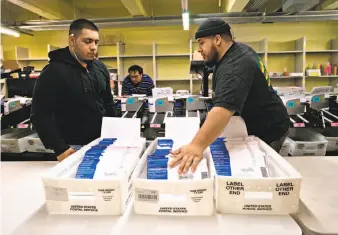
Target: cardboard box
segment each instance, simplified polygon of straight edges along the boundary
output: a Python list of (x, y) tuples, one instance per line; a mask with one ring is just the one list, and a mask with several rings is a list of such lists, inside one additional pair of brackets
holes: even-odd
[[(251, 137), (258, 142), (261, 151), (265, 153), (269, 178), (261, 177), (257, 178), (253, 177), (220, 176), (216, 174), (215, 179), (215, 186), (216, 209), (218, 213), (261, 214), (283, 214), (296, 213), (298, 210), (300, 189), (301, 185), (301, 175), (283, 158), (269, 146), (257, 137)], [(243, 139), (243, 141), (247, 141), (249, 137)], [(231, 142), (231, 139), (227, 137), (227, 141)]]
[(307, 69), (306, 71), (306, 75), (309, 76), (315, 76), (313, 77), (317, 76), (321, 76), (322, 75), (320, 69)]
[(304, 73), (300, 72), (293, 72), (289, 73), (289, 76), (299, 76), (300, 77), (304, 76)]
[(328, 142), (324, 136), (310, 129), (306, 128), (291, 128), (289, 131), (289, 135), (287, 138), (290, 143), (290, 150), (289, 152), (291, 156), (325, 156), (328, 143)]
[[(75, 175), (85, 153), (92, 146), (97, 144), (100, 140), (96, 140), (82, 148), (72, 155), (54, 167), (46, 174), (42, 178), (45, 191), (46, 206), (49, 213), (62, 214), (95, 215), (119, 215), (123, 214), (132, 196), (132, 190), (131, 179), (134, 174), (134, 170), (137, 163), (129, 169), (126, 169), (125, 173), (112, 179), (74, 179)], [(127, 138), (134, 139), (141, 142), (143, 147), (137, 151), (138, 157), (142, 156), (146, 143), (145, 139), (140, 137), (140, 119), (103, 118), (102, 130), (100, 139), (105, 138)]]
[[(209, 169), (210, 178), (201, 180), (147, 180), (147, 156), (151, 154), (156, 148), (158, 139), (165, 139), (163, 138), (156, 138), (147, 149), (141, 159), (135, 171), (135, 176), (133, 179), (134, 201), (134, 210), (136, 214), (155, 215), (191, 216), (211, 216), (214, 212), (213, 189), (213, 183), (214, 171)], [(210, 160), (210, 154), (206, 153), (206, 158), (209, 163)]]
[(237, 140), (241, 137), (244, 142), (253, 139), (258, 142), (260, 150), (265, 154), (265, 158), (269, 173), (269, 178), (263, 178), (224, 176), (215, 175), (215, 187), (216, 209), (219, 213), (259, 214), (286, 214), (298, 212), (299, 197), (301, 182), (301, 175), (283, 158), (268, 145), (256, 137), (248, 137), (245, 123), (241, 117), (232, 117), (229, 123), (221, 136), (226, 137), (226, 141)]
[(321, 76), (321, 70), (319, 69), (307, 69), (306, 71), (306, 75), (309, 76)]
[(268, 168), (268, 178), (263, 178), (224, 176), (219, 176), (216, 172), (215, 181), (215, 187), (216, 209), (219, 213), (259, 214), (285, 214), (294, 213), (298, 211), (300, 189), (301, 183), (301, 175), (283, 158), (268, 145), (258, 138), (248, 136), (244, 120), (240, 117), (233, 117), (220, 137), (226, 137), (227, 141), (242, 139), (243, 141), (254, 140), (258, 142), (259, 148), (265, 155), (266, 164)]
[(29, 129), (20, 129), (12, 128), (2, 131), (1, 140), (1, 152), (14, 153), (21, 153), (26, 151), (27, 147), (27, 143), (25, 137), (30, 135), (35, 132)]
[[(156, 148), (158, 139), (164, 139), (162, 138), (157, 138), (147, 149), (143, 155), (138, 165), (135, 170), (135, 174), (132, 181), (133, 182), (134, 198), (134, 210), (136, 214), (157, 215), (188, 216), (211, 216), (214, 212), (213, 189), (214, 185), (213, 184), (214, 168), (210, 168), (209, 162), (208, 165), (210, 178), (201, 180), (147, 180), (147, 156), (151, 154)], [(179, 140), (180, 143), (188, 143), (199, 129), (199, 120), (196, 118), (167, 118), (166, 123), (166, 137), (174, 140)], [(210, 155), (207, 150), (205, 153), (208, 162), (210, 161)], [(185, 132), (182, 132), (182, 127), (184, 127)]]
[(25, 138), (27, 149), (28, 152), (37, 152), (50, 153), (54, 153), (54, 151), (49, 149), (46, 149), (44, 146), (37, 133), (35, 133), (26, 137)]
[(21, 68), (17, 60), (4, 60), (3, 62), (3, 66), (6, 70), (10, 69), (11, 70), (15, 70)]

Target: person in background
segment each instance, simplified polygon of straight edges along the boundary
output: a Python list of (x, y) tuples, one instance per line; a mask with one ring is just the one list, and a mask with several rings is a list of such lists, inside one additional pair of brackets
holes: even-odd
[(286, 108), (279, 96), (275, 93), (273, 88), (270, 83), (270, 79), (267, 71), (262, 61), (255, 51), (247, 45), (240, 43), (234, 41), (228, 24), (221, 19), (217, 18), (210, 18), (201, 24), (196, 32), (195, 37), (199, 45), (199, 51), (209, 67), (215, 66), (212, 79), (214, 95), (213, 100), (214, 105), (201, 128), (190, 143), (172, 152), (174, 159), (168, 164), (172, 167), (180, 163), (178, 173), (186, 172), (191, 168), (193, 172), (203, 157), (203, 153), (206, 148), (216, 140), (226, 127), (230, 119), (235, 113), (241, 115), (246, 124), (249, 135), (254, 135), (260, 138), (278, 152), (287, 136), (289, 128), (289, 119)]
[(129, 74), (124, 80), (122, 86), (122, 95), (143, 94), (147, 95), (148, 96), (152, 96), (152, 89), (154, 88), (154, 84), (152, 79), (146, 74), (143, 74), (143, 68), (137, 65), (132, 65), (128, 70)]
[(110, 75), (105, 65), (97, 59), (97, 49), (99, 41), (99, 30), (93, 22), (85, 19), (79, 19), (72, 22), (70, 26), (68, 40), (68, 47), (49, 52), (50, 63), (44, 68), (35, 85), (32, 103), (31, 118), (33, 124), (41, 140), (46, 148), (54, 150), (57, 155), (57, 159), (61, 161), (74, 153), (77, 147), (87, 144), (100, 136), (102, 120), (104, 116), (114, 117), (116, 112), (110, 85)]

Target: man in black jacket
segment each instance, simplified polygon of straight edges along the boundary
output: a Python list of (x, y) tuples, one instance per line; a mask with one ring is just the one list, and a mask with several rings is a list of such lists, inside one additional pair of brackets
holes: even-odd
[(85, 19), (79, 19), (72, 22), (69, 32), (69, 46), (49, 53), (50, 63), (45, 67), (36, 83), (34, 91), (33, 98), (31, 117), (32, 122), (39, 136), (46, 148), (53, 149), (58, 156), (58, 160), (61, 161), (76, 151), (69, 146), (76, 145), (84, 145), (99, 137), (101, 129), (102, 119), (103, 116), (115, 116), (115, 110), (113, 98), (111, 93), (109, 72), (103, 63), (96, 59), (99, 36), (99, 31), (94, 23)]
[(214, 106), (208, 114), (206, 120), (201, 128), (190, 143), (173, 152), (175, 158), (170, 162), (170, 166), (174, 166), (180, 163), (179, 172), (187, 172), (191, 166), (193, 172), (203, 157), (203, 152), (222, 132), (227, 125), (230, 119), (235, 113), (240, 114), (246, 124), (249, 135), (254, 135), (260, 138), (278, 152), (287, 136), (290, 123), (286, 108), (279, 96), (275, 93), (270, 81), (268, 73), (260, 58), (254, 50), (248, 46), (234, 41), (231, 33), (230, 26), (220, 18), (210, 18), (203, 22), (199, 27), (195, 35), (199, 45), (199, 51), (208, 65), (214, 68), (212, 81), (214, 94), (213, 99)]

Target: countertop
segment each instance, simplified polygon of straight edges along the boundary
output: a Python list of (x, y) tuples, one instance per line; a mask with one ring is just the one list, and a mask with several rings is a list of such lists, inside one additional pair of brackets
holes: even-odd
[[(41, 175), (56, 164), (56, 162), (1, 162), (2, 201), (1, 210), (1, 234), (6, 235), (25, 235), (29, 234), (40, 235), (64, 235), (69, 234), (94, 235), (115, 235), (119, 234), (130, 235), (135, 233), (139, 235), (166, 234), (184, 235), (188, 234), (201, 235), (209, 234), (254, 235), (301, 235), (301, 230), (295, 221), (289, 216), (253, 215), (235, 215), (231, 214), (223, 215), (218, 214), (208, 217), (180, 217), (158, 216), (143, 216), (134, 214), (133, 209), (133, 205), (131, 202), (123, 216), (91, 216), (69, 215), (49, 215), (44, 205), (44, 192), (42, 184)], [(296, 158), (294, 158), (295, 163), (297, 166)], [(301, 162), (307, 158), (302, 158)], [(309, 188), (304, 185), (304, 189)], [(306, 165), (299, 163), (300, 166)]]
[(287, 160), (299, 171), (302, 176), (302, 183), (300, 197), (301, 199), (298, 213), (292, 216), (304, 231), (304, 235), (312, 235), (323, 234), (338, 235), (338, 157), (288, 157)]

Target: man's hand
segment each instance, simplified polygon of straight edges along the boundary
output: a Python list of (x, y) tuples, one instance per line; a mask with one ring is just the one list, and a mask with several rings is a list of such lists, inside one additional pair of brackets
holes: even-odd
[(197, 166), (202, 159), (204, 150), (219, 136), (226, 126), (234, 112), (226, 109), (222, 107), (214, 107), (209, 113), (203, 125), (194, 138), (190, 144), (183, 146), (177, 150), (170, 153), (174, 156), (174, 159), (169, 163), (169, 167), (173, 167), (180, 162), (180, 165), (178, 171), (179, 174), (188, 172), (190, 165), (193, 173), (196, 170)]
[(62, 161), (69, 156), (75, 152), (75, 150), (71, 148), (70, 148), (58, 156), (57, 157), (58, 161), (60, 162)]
[(199, 146), (194, 145), (190, 143), (190, 144), (183, 146), (180, 148), (176, 150), (171, 152), (171, 156), (172, 154), (174, 158), (169, 164), (171, 168), (175, 166), (180, 162), (179, 169), (178, 167), (178, 172), (180, 175), (183, 171), (183, 173), (187, 173), (191, 165), (191, 168), (192, 172), (195, 172), (198, 165), (201, 160), (202, 160), (203, 156), (204, 149)]

